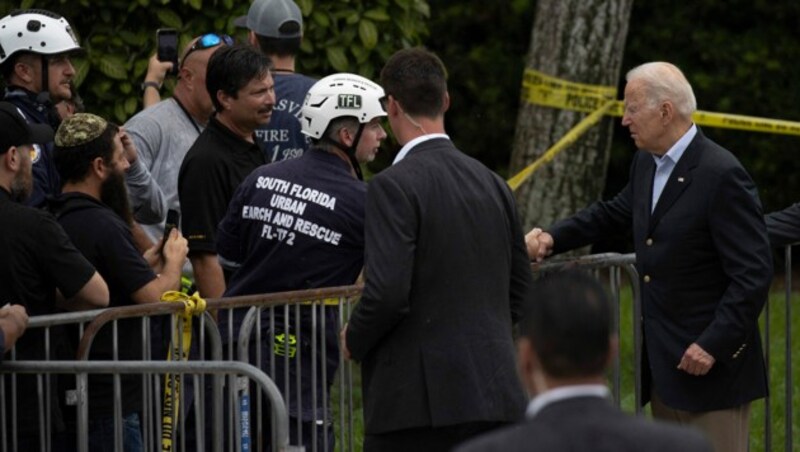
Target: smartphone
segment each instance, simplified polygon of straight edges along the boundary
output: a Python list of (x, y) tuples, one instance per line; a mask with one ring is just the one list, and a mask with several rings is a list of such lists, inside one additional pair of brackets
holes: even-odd
[(176, 29), (168, 28), (165, 28), (156, 30), (157, 48), (157, 60), (164, 62), (173, 62), (173, 68), (169, 73), (174, 75), (178, 73), (178, 33)]
[(169, 209), (167, 215), (165, 224), (164, 233), (160, 249), (163, 254), (163, 249), (165, 244), (168, 239), (172, 229), (177, 228), (179, 223), (180, 217), (179, 211), (173, 209)]

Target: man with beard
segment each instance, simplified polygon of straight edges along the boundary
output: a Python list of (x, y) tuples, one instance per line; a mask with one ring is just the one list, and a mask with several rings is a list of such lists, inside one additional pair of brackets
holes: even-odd
[[(28, 124), (15, 105), (0, 101), (0, 201), (0, 277), (0, 304), (22, 304), (30, 316), (55, 313), (57, 304), (64, 309), (76, 310), (103, 307), (108, 304), (109, 291), (106, 283), (94, 268), (74, 246), (58, 223), (46, 212), (22, 205), (32, 191), (31, 155), (33, 151), (33, 143), (52, 141), (53, 131), (48, 125)], [(41, 441), (49, 439), (51, 431), (40, 432), (44, 428), (39, 424), (41, 400), (37, 400), (37, 378), (16, 378), (17, 429), (13, 431), (10, 422), (6, 427), (8, 434), (2, 441), (10, 444), (12, 436), (16, 435), (19, 450), (44, 450), (45, 446)], [(16, 359), (45, 360), (45, 341), (43, 330), (31, 330), (16, 343)], [(49, 423), (55, 431), (61, 430), (62, 422), (56, 399), (51, 396), (51, 419)], [(52, 330), (50, 344), (57, 344), (61, 337), (59, 330)], [(7, 411), (15, 397), (6, 397)], [(11, 379), (7, 376), (6, 387), (10, 387)]]
[[(188, 250), (186, 241), (177, 230), (172, 230), (161, 251), (156, 245), (141, 256), (134, 245), (131, 230), (132, 219), (124, 176), (129, 164), (125, 157), (125, 146), (131, 146), (130, 139), (116, 126), (93, 114), (78, 113), (61, 123), (55, 137), (55, 162), (63, 183), (63, 193), (52, 202), (51, 206), (58, 220), (77, 247), (108, 281), (110, 292), (110, 307), (157, 302), (165, 291), (178, 289), (182, 267)], [(113, 380), (111, 376), (98, 375), (89, 377), (89, 438), (91, 451), (113, 444)], [(123, 442), (126, 450), (140, 450), (142, 441), (139, 425), (142, 396), (141, 378), (133, 376), (122, 376)], [(118, 344), (126, 344), (117, 351), (118, 360), (142, 360), (140, 320), (118, 322)], [(104, 329), (97, 335), (89, 359), (102, 360), (114, 359), (112, 329)]]
[(181, 228), (189, 243), (191, 261), (198, 290), (203, 297), (220, 297), (224, 293), (226, 280), (217, 257), (215, 241), (217, 226), (227, 211), (228, 205), (239, 184), (256, 168), (268, 162), (256, 142), (254, 132), (259, 126), (269, 122), (275, 102), (274, 86), (269, 59), (253, 48), (240, 46), (219, 47), (209, 60), (206, 77), (206, 86), (216, 112), (187, 154), (179, 171), (178, 190), (182, 216)]

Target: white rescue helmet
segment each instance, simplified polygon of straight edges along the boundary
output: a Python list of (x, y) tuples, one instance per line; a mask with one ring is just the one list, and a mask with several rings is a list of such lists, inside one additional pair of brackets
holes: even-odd
[(307, 93), (302, 110), (302, 133), (314, 139), (321, 139), (332, 119), (343, 117), (355, 117), (359, 123), (365, 124), (377, 117), (387, 116), (383, 103), (385, 95), (383, 88), (368, 79), (358, 75), (349, 73), (338, 73), (326, 77), (315, 83)]
[(0, 20), (0, 65), (19, 52), (28, 52), (41, 55), (54, 55), (81, 50), (79, 43), (68, 21), (60, 15), (45, 10), (35, 9), (14, 11)]

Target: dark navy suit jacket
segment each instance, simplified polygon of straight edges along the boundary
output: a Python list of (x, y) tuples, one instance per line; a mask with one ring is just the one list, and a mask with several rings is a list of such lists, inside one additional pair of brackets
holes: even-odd
[[(645, 351), (643, 358), (643, 401), (648, 402), (651, 386), (669, 407), (688, 411), (699, 412), (730, 408), (765, 396), (767, 392), (766, 373), (757, 321), (767, 297), (772, 277), (772, 258), (760, 202), (754, 182), (733, 155), (707, 138), (699, 130), (670, 176), (651, 215), (651, 202), (655, 162), (650, 154), (640, 151), (635, 156), (627, 186), (612, 200), (596, 203), (572, 217), (550, 227), (556, 253), (587, 245), (607, 235), (632, 227), (641, 289)], [(676, 368), (689, 344), (696, 342), (717, 361), (706, 376), (692, 376)]]

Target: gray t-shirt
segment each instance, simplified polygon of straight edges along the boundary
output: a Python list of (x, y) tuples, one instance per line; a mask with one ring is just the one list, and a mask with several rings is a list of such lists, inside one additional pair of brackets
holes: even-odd
[[(166, 209), (174, 209), (180, 211), (180, 205), (178, 197), (178, 176), (181, 164), (186, 154), (204, 127), (195, 121), (178, 104), (173, 97), (158, 103), (142, 111), (130, 119), (124, 126), (136, 146), (139, 156), (139, 160), (149, 172), (163, 195), (165, 203), (165, 214), (159, 224), (142, 226), (153, 241), (159, 241), (163, 235)], [(154, 195), (152, 190), (133, 188), (129, 177), (128, 182), (132, 201), (136, 210), (136, 202), (142, 205), (152, 201)]]

